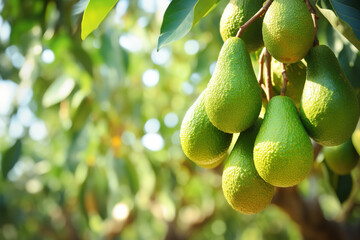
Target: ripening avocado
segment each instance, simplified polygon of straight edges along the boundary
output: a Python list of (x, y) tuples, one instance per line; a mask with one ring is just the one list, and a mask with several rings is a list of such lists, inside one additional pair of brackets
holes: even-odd
[(241, 133), (237, 140), (237, 141), (229, 156), (225, 161), (222, 178), (222, 188), (226, 199), (231, 206), (236, 210), (242, 213), (249, 214), (253, 214), (261, 211), (270, 203), (274, 194), (274, 187), (262, 179), (257, 172), (254, 165), (253, 154), (254, 142), (260, 128), (262, 120), (259, 118), (255, 123), (255, 124), (245, 131)]
[(300, 120), (298, 112), (294, 103), (288, 96), (275, 96), (269, 101), (262, 125), (255, 141), (254, 154), (254, 163), (257, 171), (264, 180), (270, 184), (279, 187), (288, 187), (296, 185), (306, 178), (312, 167), (313, 161), (313, 148), (310, 140)]
[[(287, 84), (286, 95), (292, 99), (297, 107), (299, 107), (302, 93), (306, 78), (306, 67), (303, 62), (300, 61), (292, 64), (286, 64), (285, 68), (288, 80)], [(272, 83), (274, 91), (280, 95), (283, 84), (282, 68), (281, 63), (276, 60), (272, 60)]]
[(254, 72), (249, 54), (244, 41), (236, 37), (232, 37), (225, 42), (219, 54), (218, 60), (213, 74), (208, 84), (207, 90), (205, 94), (205, 108), (209, 118), (215, 127), (224, 132), (231, 133), (235, 133), (243, 131), (251, 126), (255, 122), (259, 115), (262, 103), (262, 96), (261, 89), (258, 83)]
[(325, 160), (329, 168), (335, 173), (341, 175), (345, 175), (350, 173), (355, 167), (358, 164), (359, 160), (359, 156), (352, 142), (351, 138), (341, 144), (337, 146), (325, 147), (323, 149)]
[[(220, 20), (220, 33), (222, 38), (224, 42), (231, 37), (235, 37), (240, 27), (244, 24), (263, 6), (264, 0), (230, 0), (230, 1), (225, 8)], [(256, 51), (258, 49), (263, 46), (262, 31), (261, 29), (262, 25), (262, 18), (259, 18), (249, 26), (244, 32), (241, 37), (244, 40), (249, 51), (250, 52)]]
[(315, 35), (315, 30), (311, 15), (306, 5), (304, 0), (274, 0), (265, 14), (262, 27), (262, 31), (264, 43), (265, 46), (273, 57), (279, 61), (285, 63), (293, 63), (299, 61), (304, 58), (308, 51), (312, 47)]
[(212, 125), (205, 111), (204, 98), (206, 89), (198, 98), (188, 110), (186, 113), (181, 125), (180, 132), (180, 138), (182, 149), (187, 157), (198, 165), (205, 168), (214, 168), (220, 164), (221, 164), (227, 155), (227, 151), (231, 143), (232, 138), (232, 134), (222, 132)]
[(311, 49), (305, 59), (307, 62), (307, 78), (304, 87), (300, 105), (300, 113), (301, 119), (310, 137), (320, 144), (326, 146), (335, 146), (343, 143), (350, 138), (357, 124), (359, 117), (359, 104), (354, 90), (348, 80), (333, 52), (327, 46), (321, 45)]

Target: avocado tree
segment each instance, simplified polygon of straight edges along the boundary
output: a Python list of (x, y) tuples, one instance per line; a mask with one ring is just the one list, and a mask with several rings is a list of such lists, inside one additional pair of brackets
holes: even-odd
[[(0, 239), (293, 239), (359, 239), (359, 156), (360, 130), (354, 128), (358, 118), (358, 105), (360, 57), (359, 25), (360, 8), (357, 0), (324, 0), (320, 1), (286, 0), (222, 0), (110, 0), (38, 1), (0, 0), (0, 143)], [(330, 95), (313, 86), (327, 86), (315, 73), (320, 72), (324, 76), (333, 76), (340, 68), (335, 61), (340, 63), (342, 83), (329, 86), (340, 89), (334, 115), (319, 120), (332, 120), (321, 132), (338, 131), (335, 146), (318, 139), (318, 128), (311, 134), (313, 120), (306, 114), (316, 107), (327, 109), (317, 96)], [(265, 151), (261, 143), (276, 137), (282, 144)], [(274, 30), (289, 34), (279, 44), (271, 37)], [(274, 155), (280, 149), (289, 150), (281, 163)], [(259, 165), (277, 166), (271, 174)], [(298, 60), (286, 60), (291, 51)], [(278, 175), (287, 176), (280, 187)], [(287, 181), (292, 174), (294, 182)], [(317, 54), (318, 44), (322, 50)]]
[[(192, 107), (208, 115), (208, 119), (201, 118), (201, 123), (206, 121), (225, 133), (241, 133), (237, 141), (225, 163), (222, 181), (222, 186), (226, 199), (235, 210), (246, 214), (260, 212), (269, 202), (273, 193), (267, 184), (277, 187), (272, 202), (286, 212), (299, 226), (304, 239), (345, 239), (358, 237), (359, 226), (350, 226), (345, 223), (356, 201), (350, 200), (353, 187), (351, 173), (360, 158), (357, 153), (353, 158), (350, 153), (340, 156), (340, 147), (330, 147), (348, 143), (355, 144), (356, 140), (352, 139), (359, 117), (359, 105), (355, 90), (347, 78), (331, 48), (321, 44), (319, 21), (327, 21), (346, 38), (349, 45), (359, 49), (359, 38), (354, 21), (349, 19), (349, 14), (353, 17), (360, 12), (355, 2), (321, 1), (323, 2), (270, 0), (265, 1), (230, 0), (221, 16), (220, 31), (224, 44), (220, 52), (216, 67), (207, 87), (201, 95), (205, 95), (204, 107), (195, 102)], [(324, 173), (327, 177), (340, 202), (345, 206), (345, 201), (349, 204), (345, 207), (340, 221), (328, 220), (324, 216), (317, 198), (307, 201), (298, 193), (297, 185), (308, 176), (313, 164), (315, 169), (322, 165)], [(187, 8), (177, 5), (182, 1), (173, 1), (165, 13), (159, 40), (159, 47), (179, 38), (193, 27), (186, 22), (196, 24), (197, 19), (216, 6), (217, 2), (203, 6), (199, 0), (189, 3)], [(201, 139), (205, 136), (214, 138), (207, 129), (202, 128), (197, 115), (193, 114), (191, 118), (187, 117), (181, 128), (186, 133), (181, 136), (183, 150), (190, 159), (201, 166), (211, 168), (218, 166), (221, 162), (218, 155), (209, 155), (207, 161), (199, 158), (191, 153), (203, 151), (204, 146), (215, 153), (216, 147)], [(265, 103), (263, 121), (260, 129), (253, 131), (256, 139), (243, 131), (253, 124), (260, 111), (261, 103), (256, 103), (258, 86), (262, 86)], [(273, 85), (271, 69), (271, 56), (280, 62), (282, 79), (279, 93), (273, 92)], [(296, 77), (289, 78), (287, 72), (292, 64), (301, 61), (305, 57), (306, 78), (297, 81)], [(253, 87), (254, 71), (249, 61), (248, 52), (253, 52), (254, 57), (259, 63), (258, 85)], [(292, 99), (285, 97), (290, 82), (297, 85), (297, 96)], [(187, 10), (186, 18), (180, 23), (177, 13), (179, 9)], [(325, 152), (326, 164), (323, 156), (319, 155), (322, 145), (334, 150)], [(348, 161), (356, 161), (346, 171), (339, 173), (342, 166), (346, 167)], [(336, 168), (329, 162), (336, 157), (339, 164)], [(266, 67), (265, 83), (263, 74), (264, 58)], [(215, 160), (217, 164), (205, 165)], [(310, 142), (309, 135), (313, 140), (313, 147)], [(187, 19), (189, 15), (193, 15), (193, 19)], [(296, 112), (295, 103), (300, 108)], [(349, 151), (355, 151), (353, 145)], [(255, 51), (264, 46), (263, 50)], [(297, 75), (303, 74), (298, 70)]]

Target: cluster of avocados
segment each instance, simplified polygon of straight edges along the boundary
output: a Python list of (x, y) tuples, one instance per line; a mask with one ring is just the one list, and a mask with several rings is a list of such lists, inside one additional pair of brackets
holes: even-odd
[[(234, 209), (245, 214), (252, 214), (261, 211), (271, 202), (276, 187), (290, 187), (298, 184), (307, 177), (313, 166), (314, 156), (313, 146), (310, 139), (325, 147), (323, 151), (329, 167), (337, 174), (348, 174), (357, 164), (359, 156), (351, 141), (351, 137), (356, 127), (359, 117), (359, 103), (354, 90), (347, 79), (333, 52), (326, 45), (314, 46), (315, 30), (311, 14), (303, 0), (274, 0), (264, 15), (258, 19), (245, 31), (241, 38), (235, 37), (240, 26), (252, 17), (264, 4), (265, 0), (231, 0), (225, 9), (220, 21), (220, 33), (224, 41), (214, 72), (206, 88), (187, 112), (182, 122), (180, 132), (181, 146), (186, 156), (198, 165), (205, 168), (214, 168), (224, 162), (222, 185), (225, 198)], [(263, 99), (263, 93), (255, 75), (249, 53), (257, 50), (264, 46), (274, 59), (272, 63), (272, 83), (275, 96), (271, 98), (266, 107), (264, 116), (260, 115)], [(281, 64), (285, 63), (288, 80), (286, 96), (278, 95), (283, 84)], [(238, 137), (233, 148), (229, 149), (234, 136)], [(350, 159), (346, 164), (341, 163), (345, 158)]]

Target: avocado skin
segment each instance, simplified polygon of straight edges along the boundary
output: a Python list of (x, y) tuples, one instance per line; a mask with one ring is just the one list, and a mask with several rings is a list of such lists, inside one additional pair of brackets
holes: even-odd
[(354, 90), (349, 82), (338, 61), (331, 49), (324, 45), (320, 45), (311, 49), (305, 59), (307, 62), (307, 78), (304, 87), (300, 105), (300, 113), (301, 119), (310, 137), (315, 141), (324, 146), (335, 146), (343, 143), (350, 138), (354, 131), (359, 118), (359, 104)]
[[(224, 42), (231, 37), (235, 37), (240, 27), (244, 24), (263, 6), (264, 0), (231, 0), (225, 8), (220, 20), (220, 33), (222, 38)], [(263, 18), (259, 18), (249, 26), (244, 32), (241, 37), (245, 42), (249, 52), (255, 51), (264, 45), (262, 35), (262, 22)]]
[(213, 74), (208, 84), (205, 96), (205, 108), (208, 116), (213, 125), (223, 132), (232, 133), (237, 133), (246, 130), (255, 122), (259, 115), (262, 103), (262, 96), (261, 89), (257, 81), (252, 65), (249, 53), (243, 40), (236, 37), (230, 37), (224, 44), (219, 54), (218, 60)]
[(313, 160), (313, 150), (311, 142), (301, 122), (294, 102), (288, 96), (275, 96), (269, 101), (262, 125), (255, 141), (254, 152), (254, 161), (256, 169), (259, 174), (264, 180), (272, 185), (279, 187), (288, 187), (296, 185), (306, 178), (312, 168)]
[(260, 117), (250, 128), (240, 134), (231, 153), (225, 162), (222, 178), (222, 188), (226, 199), (233, 209), (246, 214), (253, 214), (261, 211), (270, 203), (273, 196), (275, 187), (265, 182), (259, 175), (256, 170), (254, 165), (253, 154), (254, 143), (262, 122)]
[(265, 14), (262, 27), (262, 31), (264, 44), (267, 49), (272, 56), (279, 61), (285, 63), (294, 63), (304, 58), (309, 50), (313, 45), (315, 35), (315, 31), (311, 15), (304, 1), (302, 0), (274, 0)]
[(222, 132), (212, 125), (205, 111), (204, 99), (206, 88), (188, 110), (183, 119), (180, 130), (180, 139), (182, 148), (186, 156), (200, 167), (207, 168), (214, 168), (223, 162), (223, 161), (227, 156), (227, 151), (230, 146), (232, 138), (232, 134)]

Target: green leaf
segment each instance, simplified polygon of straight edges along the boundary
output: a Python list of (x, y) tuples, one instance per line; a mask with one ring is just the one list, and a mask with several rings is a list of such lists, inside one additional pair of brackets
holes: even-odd
[(21, 155), (21, 153), (22, 145), (20, 140), (17, 140), (14, 145), (7, 150), (3, 155), (2, 158), (1, 167), (3, 178), (6, 178), (9, 172), (14, 166), (19, 159)]
[(58, 103), (68, 97), (74, 88), (75, 84), (74, 80), (66, 76), (62, 76), (53, 82), (49, 87), (44, 94), (42, 101), (42, 103), (44, 107), (48, 107)]
[(356, 48), (360, 50), (360, 41), (359, 41), (350, 25), (338, 17), (336, 16), (335, 12), (331, 10), (326, 8), (327, 7), (320, 5), (322, 6), (317, 5), (317, 7), (320, 12), (336, 30), (340, 32), (347, 40), (353, 44)]
[(198, 1), (195, 7), (194, 18), (193, 22), (193, 26), (195, 25), (204, 17), (210, 12), (214, 9), (221, 0), (198, 0)]
[(179, 39), (180, 39), (188, 33), (193, 25), (194, 15), (194, 9), (196, 4), (199, 0), (173, 0), (169, 5), (165, 12), (158, 41), (157, 49)]
[(356, 2), (352, 0), (330, 0), (334, 9), (340, 18), (349, 24), (352, 28), (357, 38), (360, 39), (360, 5), (358, 0), (356, 0)]
[(340, 203), (344, 203), (350, 196), (352, 191), (353, 183), (352, 177), (351, 174), (343, 175), (339, 175), (333, 172), (327, 165), (325, 161), (324, 162), (324, 173), (327, 180), (334, 193), (338, 199)]
[(348, 175), (338, 176), (338, 182), (337, 187), (335, 190), (336, 195), (340, 202), (340, 203), (344, 203), (350, 196), (352, 191), (353, 183), (352, 177), (351, 174), (346, 174)]
[(81, 25), (81, 37), (83, 41), (91, 32), (95, 30), (118, 1), (119, 0), (90, 0), (84, 12), (84, 13)]

